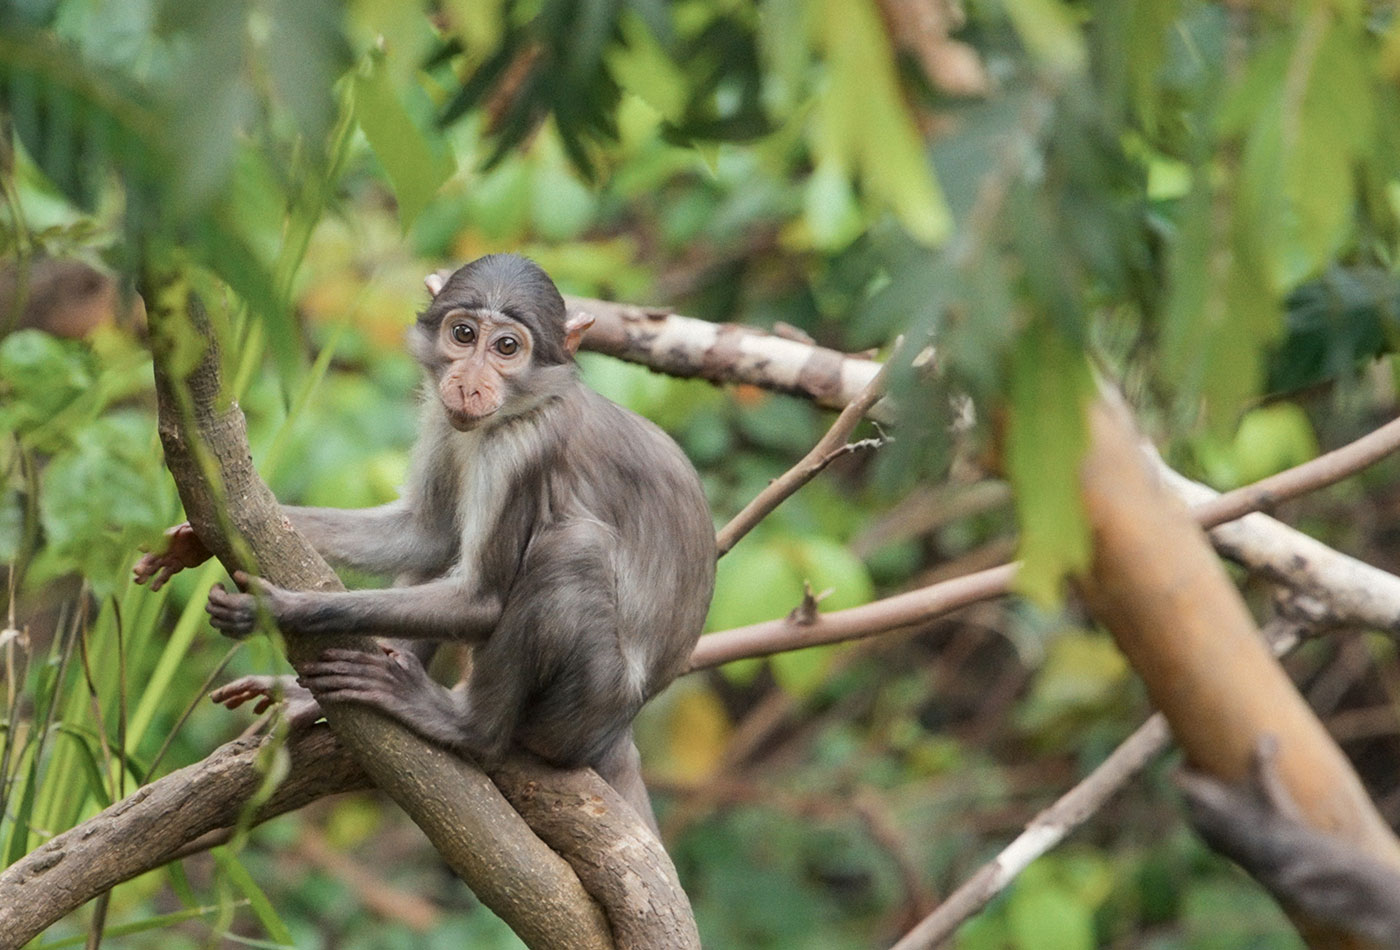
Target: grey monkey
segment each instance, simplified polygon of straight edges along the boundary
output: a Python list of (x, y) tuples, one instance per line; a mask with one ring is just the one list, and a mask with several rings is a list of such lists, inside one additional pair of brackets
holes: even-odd
[[(234, 578), (244, 592), (211, 589), (207, 607), (213, 626), (233, 637), (247, 636), (264, 610), (287, 635), (302, 636), (357, 631), (393, 638), (375, 653), (328, 649), (301, 670), (302, 690), (271, 677), (248, 677), (219, 689), (213, 697), (231, 708), (256, 698), (259, 711), (284, 694), (304, 720), (320, 715), (316, 703), (360, 702), (397, 720), (427, 739), (490, 764), (517, 745), (560, 767), (592, 766), (654, 825), (630, 730), (638, 709), (682, 671), (701, 630), (713, 590), (715, 561), (713, 525), (697, 475), (679, 448), (659, 428), (586, 388), (572, 359), (592, 317), (567, 312), (553, 281), (535, 263), (514, 255), (491, 255), (426, 281), (433, 299), (410, 333), (410, 346), (429, 382), (410, 474), (400, 500), (367, 510), (283, 507), (291, 523), (332, 563), (400, 578), (391, 589), (336, 592), (289, 591), (240, 572)], [(136, 566), (136, 579), (157, 588), (173, 574), (210, 556), (186, 524), (173, 529), (165, 552), (145, 556)], [(465, 692), (452, 692), (429, 678), (422, 664), (445, 639), (472, 644), (472, 667)]]

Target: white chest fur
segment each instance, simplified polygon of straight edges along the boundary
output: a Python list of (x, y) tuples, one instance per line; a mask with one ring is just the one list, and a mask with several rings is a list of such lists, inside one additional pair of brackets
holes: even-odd
[(477, 565), (480, 551), (487, 542), (501, 512), (511, 505), (511, 495), (520, 489), (521, 473), (527, 466), (535, 464), (540, 450), (540, 435), (536, 424), (522, 419), (496, 431), (456, 433), (450, 441), (454, 467), (461, 482), (456, 515), (460, 537), (459, 566), (472, 571)]

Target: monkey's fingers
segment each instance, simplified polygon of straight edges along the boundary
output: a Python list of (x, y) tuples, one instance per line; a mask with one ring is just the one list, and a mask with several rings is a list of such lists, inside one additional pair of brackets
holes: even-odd
[(215, 584), (210, 590), (205, 608), (210, 618), (210, 624), (226, 635), (240, 639), (251, 634), (256, 626), (256, 599), (251, 595), (226, 591), (221, 584)]
[(213, 689), (209, 694), (211, 701), (233, 709), (255, 698), (276, 698), (275, 693), (276, 684), (274, 678), (261, 676), (245, 676)]

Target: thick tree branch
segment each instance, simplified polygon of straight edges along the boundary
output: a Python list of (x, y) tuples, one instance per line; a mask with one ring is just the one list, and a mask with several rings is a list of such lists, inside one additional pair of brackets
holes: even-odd
[[(893, 946), (892, 950), (928, 950), (938, 946), (1014, 881), (1031, 862), (1050, 851), (1103, 807), (1113, 796), (1130, 782), (1170, 743), (1171, 734), (1164, 715), (1155, 712), (1082, 780), (1032, 819), (1021, 834), (969, 877), (936, 908)], [(1293, 621), (1275, 620), (1263, 637), (1278, 656), (1291, 651), (1301, 640), (1301, 627)]]
[[(0, 948), (7, 950), (24, 945), (48, 925), (117, 884), (178, 858), (191, 842), (232, 824), (265, 780), (264, 750), (268, 740), (240, 739), (220, 747), (199, 763), (177, 770), (146, 786), (84, 823), (53, 838), (0, 873)], [(290, 761), (289, 775), (252, 821), (261, 821), (331, 793), (367, 785), (369, 781), (324, 727), (293, 735), (285, 745)]]
[[(709, 380), (718, 383), (749, 383), (769, 390), (807, 397), (823, 407), (840, 409), (853, 402), (882, 368), (877, 362), (735, 324), (719, 324), (675, 314), (668, 309), (621, 304), (585, 298), (567, 297), (568, 308), (593, 314), (595, 322), (582, 341), (584, 348), (648, 366), (671, 375)], [(887, 417), (882, 405), (871, 414), (882, 421)]]
[[(21, 941), (114, 884), (224, 839), (261, 777), (254, 764), (261, 745), (245, 741), (221, 748), (201, 763), (162, 778), (88, 822), (55, 839), (0, 874), (0, 933)], [(823, 404), (844, 405), (870, 384), (881, 364), (749, 330), (724, 331), (711, 324), (658, 311), (596, 302), (572, 301), (575, 307), (585, 302), (600, 322), (584, 345), (678, 375), (700, 375), (719, 381), (740, 381), (812, 397)], [(1342, 554), (1259, 513), (1214, 529), (1211, 536), (1221, 552), (1251, 569), (1326, 603), (1336, 620), (1400, 633), (1400, 579)], [(1015, 565), (1007, 565), (800, 624), (782, 620), (703, 637), (690, 666), (698, 670), (735, 659), (903, 628), (964, 605), (1007, 593)], [(253, 819), (258, 822), (333, 792), (363, 787), (369, 780), (321, 729), (315, 744), (295, 735), (289, 742), (295, 772)], [(512, 785), (510, 776), (498, 779), (512, 801), (528, 812), (529, 801), (558, 802), (580, 794), (559, 783)], [(278, 546), (287, 533), (274, 520), (272, 533), (260, 536), (257, 525), (244, 526), (254, 551), (273, 550), (263, 561), (297, 564), (305, 549)], [(213, 525), (221, 515), (212, 491), (187, 499), (191, 516)], [(182, 788), (190, 791), (177, 822), (165, 811), (155, 820), (140, 805), (155, 809)], [(1174, 489), (1193, 500), (1215, 494), (1162, 467)], [(1264, 490), (1249, 487), (1259, 507), (1277, 503), (1283, 496), (1277, 483)], [(198, 402), (217, 398), (217, 388), (200, 390), (201, 373), (193, 374), (191, 393)], [(1350, 473), (1351, 468), (1320, 481), (1307, 481), (1288, 490), (1299, 495)], [(229, 479), (230, 497), (239, 498), (257, 481)], [(76, 842), (94, 842), (82, 860), (66, 860)], [(241, 418), (224, 420), (242, 445)], [(162, 434), (181, 440), (183, 427), (175, 424)], [(138, 829), (169, 831), (168, 841)], [(190, 448), (190, 476), (201, 477)], [(121, 844), (161, 842), (150, 850)], [(48, 894), (61, 895), (61, 909), (46, 900)], [(89, 859), (110, 852), (116, 863)], [(608, 790), (603, 785), (595, 803), (600, 808)], [(235, 558), (231, 546), (224, 546), (220, 556)], [(585, 791), (575, 801), (592, 800)]]
[[(1277, 774), (1299, 808), (1301, 820), (1400, 871), (1400, 844), (1378, 813), (1352, 767), (1266, 647), (1240, 595), (1181, 502), (1167, 491), (1144, 455), (1125, 406), (1102, 397), (1088, 408), (1090, 444), (1081, 467), (1081, 493), (1094, 540), (1093, 565), (1076, 583), (1095, 617), (1110, 630), (1168, 723), (1191, 766), (1226, 783), (1239, 784), (1249, 779), (1259, 744), (1271, 736), (1278, 741)], [(1366, 945), (1343, 930), (1315, 921), (1301, 929), (1312, 947), (1357, 947)]]

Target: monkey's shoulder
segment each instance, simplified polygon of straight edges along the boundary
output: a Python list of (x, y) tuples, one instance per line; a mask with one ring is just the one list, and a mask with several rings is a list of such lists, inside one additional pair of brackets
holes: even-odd
[(582, 384), (579, 388), (580, 396), (572, 405), (573, 411), (565, 421), (564, 443), (569, 449), (570, 461), (590, 456), (617, 465), (630, 474), (641, 468), (644, 472), (679, 476), (698, 485), (698, 477), (691, 462), (671, 436), (651, 420), (615, 403)]

